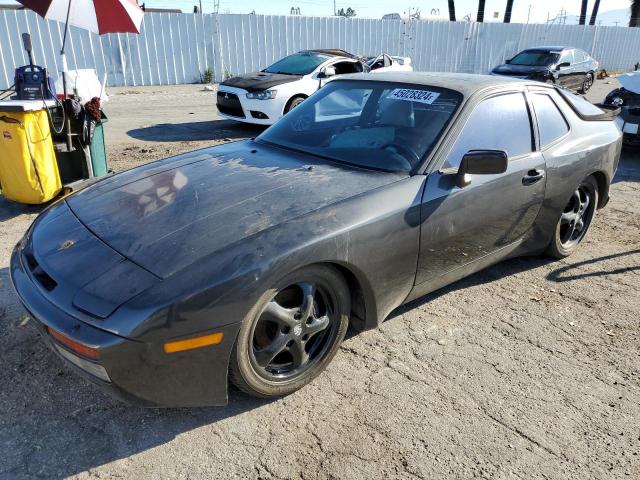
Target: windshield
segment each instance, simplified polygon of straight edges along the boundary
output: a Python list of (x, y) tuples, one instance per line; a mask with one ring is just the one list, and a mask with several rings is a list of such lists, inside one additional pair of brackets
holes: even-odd
[(436, 87), (377, 81), (336, 80), (329, 83), (260, 135), (259, 140), (358, 166), (383, 170), (408, 172), (419, 163), (436, 142), (463, 98), (459, 92)]
[(509, 63), (512, 65), (535, 66), (547, 66), (556, 62), (559, 56), (558, 53), (534, 51), (524, 51), (513, 57)]
[(301, 52), (288, 56), (282, 59), (263, 70), (264, 72), (269, 73), (296, 75), (306, 75), (314, 71), (317, 67), (331, 58), (330, 56), (315, 52)]

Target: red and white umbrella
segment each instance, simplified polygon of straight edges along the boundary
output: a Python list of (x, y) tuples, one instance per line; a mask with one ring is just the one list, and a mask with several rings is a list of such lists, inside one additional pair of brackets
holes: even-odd
[(139, 33), (140, 26), (144, 13), (137, 4), (136, 0), (17, 0), (24, 6), (36, 12), (45, 18), (62, 22), (86, 29), (96, 34), (117, 33)]
[[(17, 1), (45, 18), (65, 23), (65, 27), (60, 55), (61, 55), (63, 88), (65, 99), (67, 94), (66, 77), (68, 70), (65, 52), (65, 47), (68, 34), (68, 26), (72, 25), (86, 29), (96, 34), (117, 33), (139, 33), (140, 27), (144, 13), (135, 0), (19, 0)], [(67, 144), (71, 149), (71, 126), (67, 118)]]
[(135, 0), (17, 0), (23, 5), (39, 14), (44, 18), (59, 21), (65, 23), (65, 27), (61, 50), (62, 71), (65, 97), (66, 95), (66, 85), (65, 74), (68, 70), (65, 52), (65, 48), (69, 25), (73, 25), (90, 31), (97, 34), (116, 33), (139, 33), (140, 27), (144, 13)]

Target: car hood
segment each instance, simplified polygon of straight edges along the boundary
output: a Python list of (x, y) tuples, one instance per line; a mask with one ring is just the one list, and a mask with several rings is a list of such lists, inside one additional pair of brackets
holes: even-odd
[(622, 87), (631, 92), (636, 94), (640, 94), (640, 72), (633, 72), (629, 73), (626, 73), (618, 76), (617, 79), (622, 86)]
[(262, 72), (254, 72), (252, 73), (244, 74), (230, 78), (221, 83), (221, 86), (227, 86), (244, 89), (250, 92), (265, 90), (275, 86), (300, 80), (304, 76), (300, 75), (277, 74)]
[(196, 151), (147, 165), (113, 176), (67, 198), (70, 209), (89, 230), (115, 251), (158, 277), (165, 278), (203, 258), (259, 232), (342, 200), (405, 178), (407, 174), (365, 170), (321, 161), (315, 157), (289, 151), (253, 141), (243, 141)]
[(548, 67), (542, 66), (513, 65), (506, 64), (496, 67), (492, 72), (504, 75), (529, 75), (534, 73), (545, 72), (549, 71)]

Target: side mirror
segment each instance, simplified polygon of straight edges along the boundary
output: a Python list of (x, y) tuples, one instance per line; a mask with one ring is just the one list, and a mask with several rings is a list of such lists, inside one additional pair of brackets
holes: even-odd
[(564, 62), (562, 63), (561, 63), (556, 66), (556, 70), (560, 70), (562, 68), (569, 67), (571, 64), (568, 62)]
[(322, 71), (318, 73), (317, 77), (320, 79), (328, 78), (336, 75), (336, 71), (334, 66), (326, 66)]
[(465, 154), (458, 169), (457, 178), (457, 186), (462, 188), (470, 184), (470, 179), (466, 176), (471, 174), (484, 175), (490, 175), (503, 173), (507, 170), (508, 158), (506, 152), (497, 150), (472, 150)]
[(505, 62), (505, 64), (511, 64), (512, 59), (506, 59)]

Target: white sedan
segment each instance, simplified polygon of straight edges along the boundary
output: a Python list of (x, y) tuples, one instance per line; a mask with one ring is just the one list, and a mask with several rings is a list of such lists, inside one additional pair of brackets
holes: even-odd
[(331, 78), (343, 74), (376, 71), (412, 71), (411, 59), (407, 57), (394, 57), (384, 53), (375, 57), (364, 59), (338, 49), (319, 49), (302, 51), (288, 56), (259, 72), (246, 74), (230, 78), (221, 83), (217, 92), (217, 107), (221, 117), (254, 124), (271, 125), (321, 87)]

